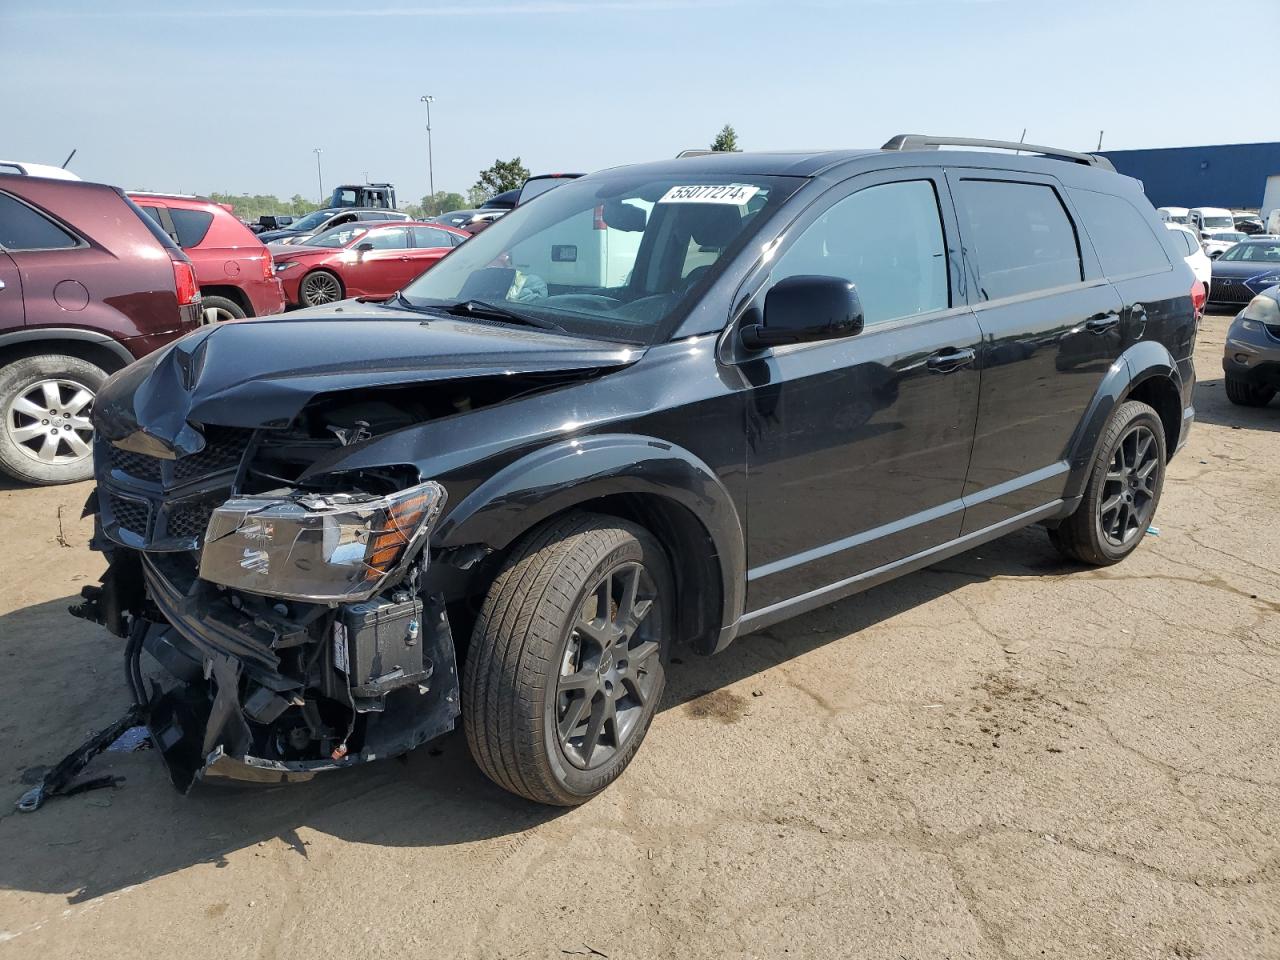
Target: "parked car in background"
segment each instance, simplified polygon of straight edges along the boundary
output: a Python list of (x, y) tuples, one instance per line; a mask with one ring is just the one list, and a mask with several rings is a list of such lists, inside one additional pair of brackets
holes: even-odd
[(1214, 304), (1246, 304), (1263, 291), (1280, 283), (1280, 240), (1252, 238), (1238, 242), (1212, 262), (1212, 281), (1209, 293), (1209, 301)]
[(1187, 226), (1173, 221), (1166, 221), (1165, 225), (1171, 234), (1177, 249), (1191, 268), (1196, 277), (1203, 285), (1206, 293), (1209, 289), (1212, 275), (1212, 261), (1204, 252), (1195, 232)]
[(328, 206), (332, 208), (359, 208), (393, 210), (397, 207), (394, 185), (385, 183), (347, 184), (340, 185), (333, 190)]
[(516, 205), (518, 206), (584, 175), (580, 173), (557, 173), (538, 175), (528, 178), (520, 189)]
[(429, 219), (433, 222), (460, 229), (464, 229), (473, 222), (484, 221), (491, 221), (505, 215), (508, 211), (503, 208), (477, 208), (449, 211)]
[(280, 313), (286, 308), (282, 287), (274, 272), (271, 255), (263, 243), (222, 205), (206, 199), (174, 195), (130, 193), (130, 197), (182, 248), (194, 265), (202, 299), (202, 315), (205, 323)]
[(1223, 208), (1203, 207), (1198, 207), (1188, 210), (1188, 225), (1197, 232), (1202, 240), (1208, 239), (1226, 233), (1237, 233), (1234, 218), (1231, 211)]
[(1264, 232), (1264, 225), (1262, 221), (1259, 217), (1252, 215), (1235, 215), (1234, 218), (1236, 230), (1250, 236), (1261, 234)]
[(110, 374), (200, 325), (200, 295), (194, 267), (179, 247), (118, 188), (75, 180), (14, 176), (0, 178), (0, 417), (0, 470), (17, 479), (39, 485), (83, 480), (92, 474), (90, 413), (97, 391)]
[(325, 208), (306, 215), (282, 228), (261, 232), (257, 238), (264, 243), (294, 243), (346, 223), (361, 221), (380, 222), (410, 220), (408, 214), (392, 210), (364, 208)]
[(286, 229), (298, 218), (292, 215), (261, 215), (257, 222), (246, 222), (246, 226), (256, 235), (268, 230)]
[(1266, 406), (1280, 390), (1280, 284), (1265, 289), (1250, 300), (1229, 327), (1225, 343), (1223, 364), (1227, 397), (1234, 404), (1253, 407)]
[(1247, 239), (1247, 235), (1243, 233), (1230, 231), (1222, 231), (1200, 241), (1202, 248), (1207, 256), (1212, 260), (1221, 256), (1242, 240)]
[(275, 256), (275, 274), (282, 280), (288, 303), (306, 307), (323, 305), (349, 297), (388, 297), (430, 268), (453, 249), (468, 239), (468, 233), (434, 222), (410, 222), (385, 226), (364, 221), (341, 225), (302, 243), (292, 245)]
[(512, 209), (517, 205), (520, 194), (520, 188), (505, 191), (496, 195), (483, 203), (480, 208), (486, 210), (495, 209), (508, 210)]
[[(1203, 292), (1134, 180), (1114, 174), (1105, 159), (1032, 145), (936, 140), (902, 136), (873, 151), (728, 153), (615, 168), (563, 186), (502, 218), (384, 303), (345, 302), (278, 321), (245, 321), (198, 333), (132, 377), (114, 380), (99, 402), (95, 540), (111, 566), (78, 612), (127, 638), (133, 698), (148, 705), (153, 742), (181, 790), (204, 778), (281, 783), (406, 752), (461, 725), (476, 763), (499, 786), (541, 804), (579, 805), (604, 790), (632, 761), (661, 702), (670, 664), (911, 572), (1032, 524), (1046, 524), (1055, 547), (1078, 564), (1115, 565), (1146, 543), (1170, 459), (1188, 437), (1194, 412), (1192, 351)], [(636, 234), (631, 263), (589, 286), (558, 284), (522, 268), (590, 244), (601, 229)], [(171, 676), (148, 701), (135, 663), (149, 649)], [(217, 442), (217, 459), (194, 453), (193, 435)]]
[(1180, 207), (1158, 207), (1157, 213), (1162, 221), (1175, 223), (1185, 225), (1189, 224), (1189, 212), (1188, 208)]
[(0, 175), (8, 174), (40, 177), (53, 179), (72, 180), (82, 179), (74, 173), (61, 167), (46, 164), (32, 163), (24, 161), (0, 160)]

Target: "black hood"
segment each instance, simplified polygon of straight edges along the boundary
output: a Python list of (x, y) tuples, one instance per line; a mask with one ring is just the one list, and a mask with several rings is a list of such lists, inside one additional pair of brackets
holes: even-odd
[(200, 451), (205, 441), (194, 425), (281, 428), (287, 426), (314, 396), (357, 388), (404, 385), (449, 379), (618, 368), (639, 359), (642, 348), (561, 335), (553, 332), (418, 313), (382, 305), (348, 302), (267, 319), (227, 322), (202, 328), (111, 376), (94, 401), (94, 425), (101, 435), (139, 453), (170, 458)]

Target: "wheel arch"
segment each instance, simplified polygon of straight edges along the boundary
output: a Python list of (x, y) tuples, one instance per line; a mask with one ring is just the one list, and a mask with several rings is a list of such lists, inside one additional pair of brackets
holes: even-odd
[(220, 297), (230, 300), (245, 311), (247, 317), (253, 317), (255, 313), (252, 303), (242, 289), (236, 286), (213, 284), (200, 286), (202, 296), (213, 296)]
[[(732, 639), (732, 628), (741, 616), (745, 595), (745, 548), (741, 525), (730, 494), (708, 466), (688, 451), (654, 438), (625, 435), (600, 435), (558, 442), (517, 460), (480, 485), (448, 512), (432, 539), (437, 550), (466, 552), (477, 545), (500, 560), (531, 529), (573, 510), (587, 510), (630, 520), (648, 529), (668, 552), (677, 586), (678, 632), (699, 653), (714, 653)], [(486, 562), (476, 568), (476, 577), (489, 577), (496, 564)]]
[(0, 366), (23, 358), (45, 354), (60, 354), (73, 356), (94, 364), (110, 374), (132, 363), (135, 359), (123, 345), (106, 335), (93, 331), (70, 328), (37, 328), (0, 334)]

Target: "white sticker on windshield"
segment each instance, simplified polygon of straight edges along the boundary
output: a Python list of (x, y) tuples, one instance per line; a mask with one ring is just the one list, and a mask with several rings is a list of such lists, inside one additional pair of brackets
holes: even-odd
[(735, 184), (727, 185), (689, 185), (672, 187), (659, 199), (658, 203), (712, 203), (739, 206), (745, 204), (759, 192), (759, 188), (754, 186)]

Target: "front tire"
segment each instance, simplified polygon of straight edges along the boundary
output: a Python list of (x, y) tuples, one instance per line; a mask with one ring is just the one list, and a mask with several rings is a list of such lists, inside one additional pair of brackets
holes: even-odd
[(465, 663), (462, 709), (468, 744), (479, 767), (500, 787), (536, 802), (564, 806), (580, 805), (600, 792), (622, 773), (641, 744), (663, 693), (674, 596), (670, 567), (663, 549), (645, 529), (617, 518), (574, 512), (536, 529), (519, 545), (490, 588), (476, 624)]
[(1275, 389), (1270, 387), (1258, 386), (1228, 375), (1225, 379), (1225, 392), (1230, 402), (1236, 405), (1251, 407), (1259, 407), (1266, 406), (1275, 395)]
[(108, 375), (102, 368), (77, 357), (58, 355), (40, 355), (15, 360), (0, 369), (0, 470), (19, 481), (41, 485), (61, 484), (87, 479), (92, 476), (92, 427), (90, 419), (93, 400)]
[(302, 306), (307, 307), (326, 305), (343, 299), (343, 289), (340, 279), (332, 272), (319, 268), (304, 277), (299, 286), (299, 298)]
[(1127, 557), (1141, 542), (1154, 516), (1162, 488), (1167, 457), (1163, 425), (1154, 409), (1147, 404), (1131, 400), (1123, 403), (1114, 411), (1098, 442), (1097, 451), (1082, 499), (1073, 514), (1049, 531), (1052, 542), (1066, 557), (1095, 566), (1111, 565)]

